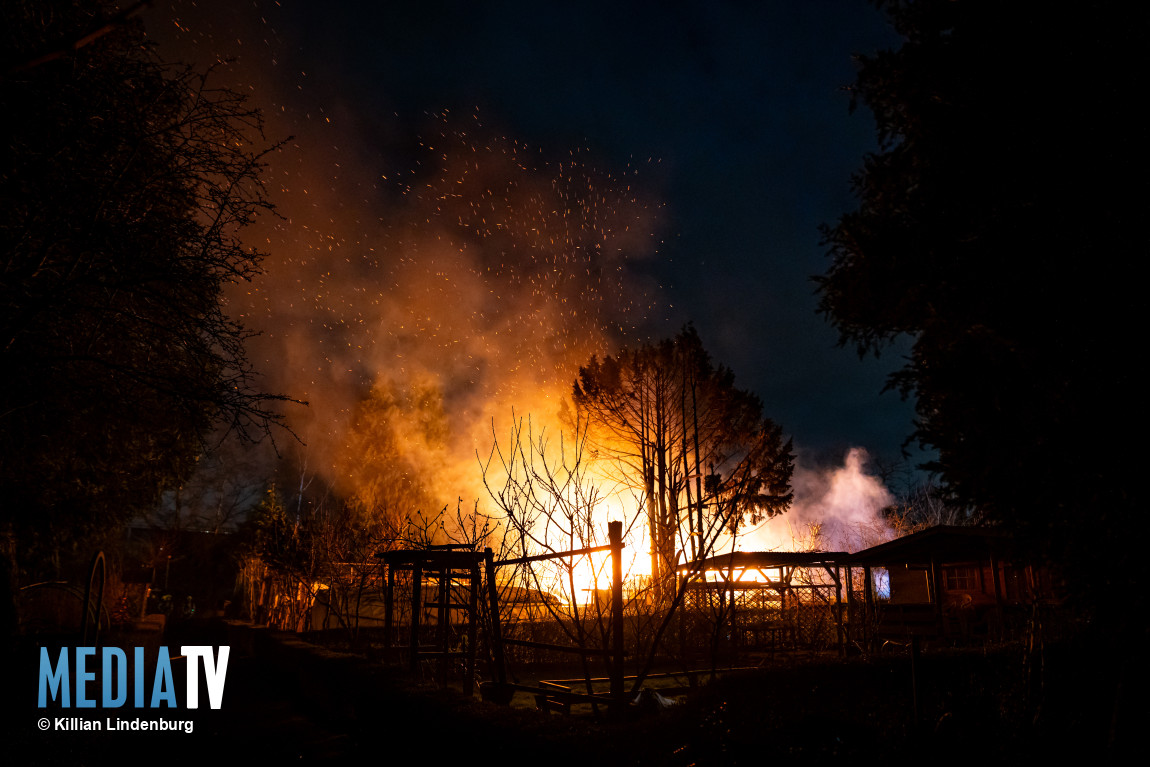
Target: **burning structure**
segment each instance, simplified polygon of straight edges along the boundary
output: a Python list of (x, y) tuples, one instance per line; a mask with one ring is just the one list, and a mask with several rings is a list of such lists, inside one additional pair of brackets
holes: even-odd
[[(1022, 635), (1034, 605), (1054, 601), (1055, 594), (1047, 570), (1022, 560), (1008, 535), (988, 527), (938, 526), (858, 551), (735, 551), (679, 565), (671, 600), (652, 599), (650, 589), (627, 593), (636, 576), (624, 577), (622, 522), (611, 522), (611, 545), (496, 560), (490, 548), (480, 552), (470, 545), (454, 544), (379, 552), (367, 580), (342, 579), (337, 601), (334, 580), (316, 606), (350, 628), (365, 629), (382, 642), (386, 658), (433, 674), (443, 683), (458, 677), (468, 692), (477, 678), (490, 677), (485, 695), (535, 694), (544, 710), (553, 705), (622, 705), (624, 684), (647, 678), (672, 657), (679, 668), (713, 669), (747, 663), (748, 655), (790, 650), (875, 653), (891, 643), (911, 645), (912, 657), (924, 643), (949, 646), (991, 643)], [(578, 601), (572, 584), (564, 595), (547, 590), (544, 570), (531, 569), (553, 561), (575, 582), (576, 563), (592, 554), (609, 556), (588, 602)], [(571, 686), (580, 680), (527, 684), (518, 678), (529, 670), (566, 668), (578, 664), (585, 676), (580, 691)], [(607, 676), (593, 677), (592, 672), (607, 668)]]
[(843, 648), (848, 627), (844, 622), (844, 569), (849, 555), (844, 552), (734, 552), (679, 566), (678, 570), (684, 597), (680, 619), (680, 631), (685, 649), (709, 638), (714, 646), (723, 645), (728, 652), (799, 647), (818, 648), (833, 646)]
[(877, 650), (881, 642), (920, 639), (960, 644), (980, 643), (1011, 638), (1021, 631), (1031, 605), (1058, 601), (1048, 570), (1020, 558), (1009, 536), (992, 528), (941, 525), (856, 552), (735, 552), (678, 567), (684, 591), (680, 628), (684, 648), (696, 647), (710, 636), (713, 646), (729, 653), (786, 648)]

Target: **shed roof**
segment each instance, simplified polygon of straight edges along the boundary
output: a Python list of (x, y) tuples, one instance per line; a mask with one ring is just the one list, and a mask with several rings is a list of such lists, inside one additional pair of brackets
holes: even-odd
[(845, 561), (850, 555), (845, 552), (829, 552), (823, 551), (803, 552), (764, 551), (762, 552), (736, 552), (719, 555), (703, 560), (697, 568), (691, 563), (680, 564), (677, 569), (680, 574), (684, 574), (693, 569), (699, 572), (721, 570), (755, 568), (769, 568), (785, 566), (823, 566)]
[(930, 562), (932, 558), (956, 560), (969, 559), (979, 559), (992, 555), (1001, 556), (1009, 553), (1013, 547), (1013, 539), (1005, 532), (995, 528), (979, 526), (955, 526), (939, 525), (862, 550), (849, 556), (849, 564), (860, 565), (882, 566), (891, 563)]

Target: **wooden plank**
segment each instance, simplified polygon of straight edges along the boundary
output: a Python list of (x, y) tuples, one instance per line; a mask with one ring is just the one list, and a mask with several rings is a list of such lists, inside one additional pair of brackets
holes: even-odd
[(836, 565), (835, 571), (833, 575), (835, 583), (835, 613), (838, 645), (838, 649), (840, 657), (845, 656), (845, 648), (843, 618), (842, 589), (842, 581)]
[[(436, 607), (437, 624), (436, 629), (436, 641), (441, 652), (446, 655), (448, 644), (448, 638), (449, 620), (446, 605), (449, 600), (449, 582), (444, 579), (446, 572), (433, 573), (439, 577), (438, 588), (439, 592)], [(440, 687), (445, 687), (447, 682), (448, 663), (440, 662), (437, 667)]]
[(563, 685), (556, 682), (544, 680), (540, 680), (539, 685), (550, 689), (554, 689), (565, 692), (570, 692), (572, 688), (569, 686)]
[(422, 584), (421, 579), (422, 571), (421, 566), (417, 565), (412, 568), (412, 585), (409, 645), (410, 651), (409, 666), (412, 671), (418, 671), (418, 659), (417, 655), (419, 643), (419, 631), (422, 609), (421, 604)]
[(525, 557), (495, 561), (493, 566), (508, 566), (521, 564), (558, 558), (562, 558), (579, 556), (611, 550), (611, 545), (600, 546), (568, 551), (536, 555)]
[(944, 620), (943, 607), (943, 574), (942, 567), (937, 557), (932, 556), (931, 560), (930, 577), (931, 598), (932, 600), (936, 619), (943, 633), (950, 633)]
[(388, 565), (401, 569), (406, 569), (417, 566), (428, 570), (441, 570), (445, 568), (466, 571), (474, 564), (478, 563), (483, 558), (483, 554), (469, 551), (448, 551), (410, 550), (405, 549), (376, 553), (376, 557), (384, 560)]
[(613, 655), (612, 651), (599, 649), (583, 649), (573, 646), (561, 645), (523, 640), (504, 638), (503, 641), (506, 644), (563, 652), (574, 654), (602, 656), (609, 656)]
[(491, 632), (490, 642), (494, 662), (493, 667), (494, 681), (501, 684), (506, 683), (506, 668), (503, 650), (503, 643), (498, 600), (498, 590), (495, 580), (494, 570), (493, 551), (488, 546), (484, 551), (484, 558), (485, 578), (488, 589), (489, 609)]
[(571, 705), (570, 701), (564, 701), (545, 694), (535, 694), (536, 707), (543, 712), (557, 711), (562, 714), (569, 715)]
[(621, 555), (623, 547), (621, 521), (610, 521), (608, 525), (612, 565), (612, 600), (611, 611), (612, 649), (610, 665), (611, 687), (611, 698), (618, 717), (622, 716), (625, 703), (623, 678), (624, 672), (624, 622), (622, 591), (622, 568)]
[(468, 610), (469, 620), (467, 638), (468, 655), (465, 669), (464, 694), (469, 697), (473, 694), (477, 650), (478, 594), (481, 582), (479, 567), (476, 563), (472, 568), (470, 573), (471, 579), (469, 591), (469, 599)]
[(385, 647), (389, 648), (393, 646), (393, 639), (392, 632), (393, 628), (394, 604), (395, 570), (393, 567), (388, 567), (385, 591)]

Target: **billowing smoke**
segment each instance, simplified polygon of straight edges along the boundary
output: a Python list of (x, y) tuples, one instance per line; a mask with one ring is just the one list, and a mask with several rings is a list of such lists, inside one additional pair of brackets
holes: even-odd
[(790, 511), (766, 522), (747, 534), (739, 542), (739, 549), (751, 551), (783, 550), (821, 550), (853, 552), (895, 538), (895, 533), (883, 517), (882, 510), (893, 503), (893, 497), (878, 477), (867, 473), (867, 452), (862, 448), (856, 447), (849, 450), (841, 466), (829, 468), (814, 468), (805, 466), (800, 454), (793, 480), (795, 500)]
[(244, 232), (245, 242), (267, 253), (262, 277), (231, 292), (228, 311), (260, 335), (249, 344), (250, 359), (264, 374), (262, 388), (309, 403), (284, 409), (288, 425), (303, 441), (277, 440), (298, 476), (280, 478), (300, 489), (315, 478), (368, 509), (429, 512), (462, 499), (466, 507), (485, 496), (475, 455), (491, 448), (492, 425), (505, 436), (514, 413), (555, 431), (561, 400), (568, 395), (579, 365), (621, 343), (633, 342), (653, 303), (654, 287), (640, 283), (628, 265), (656, 253), (657, 207), (633, 186), (644, 178), (636, 166), (600, 171), (585, 149), (535, 146), (502, 135), (475, 114), (399, 115), (385, 87), (355, 90), (325, 61), (308, 63), (297, 41), (277, 30), (277, 20), (292, 15), (278, 8), (167, 0), (149, 30), (169, 55), (203, 63), (236, 59), (217, 68), (213, 81), (248, 92), (265, 113), (268, 140), (295, 137), (266, 158), (266, 185), (280, 218), (266, 217)]
[(263, 332), (252, 348), (257, 363), (267, 371), (270, 385), (310, 405), (288, 409), (288, 422), (307, 446), (295, 448), (298, 463), (320, 474), (342, 495), (370, 508), (405, 513), (453, 504), (459, 497), (469, 506), (483, 494), (476, 456), (490, 448), (493, 418), (498, 432), (505, 432), (513, 412), (559, 428), (556, 418), (579, 365), (628, 336), (647, 313), (650, 292), (632, 283), (626, 263), (654, 252), (651, 211), (624, 183), (584, 164), (584, 152), (572, 151), (555, 161), (517, 141), (488, 135), (475, 117), (463, 129), (446, 116), (437, 121), (434, 137), (423, 139), (417, 171), (396, 176), (384, 170), (367, 182), (363, 157), (344, 173), (338, 156), (319, 164), (338, 171), (320, 183), (309, 170), (283, 176), (284, 219), (266, 227), (266, 275), (232, 300), (247, 325)]
[[(595, 169), (585, 153), (575, 149), (558, 156), (501, 136), (472, 117), (436, 116), (417, 150), (407, 145), (406, 119), (391, 112), (385, 93), (372, 93), (373, 102), (344, 101), (314, 73), (293, 65), (293, 49), (274, 28), (275, 9), (258, 12), (234, 2), (206, 12), (202, 1), (169, 0), (152, 34), (188, 61), (240, 58), (238, 64), (220, 67), (216, 76), (250, 93), (267, 114), (269, 138), (297, 137), (268, 158), (267, 185), (282, 218), (263, 220), (245, 233), (245, 240), (269, 254), (262, 277), (231, 292), (229, 310), (260, 335), (250, 346), (251, 359), (266, 375), (263, 387), (310, 403), (285, 410), (289, 425), (303, 441), (278, 440), (299, 473), (299, 488), (317, 476), (365, 507), (424, 511), (484, 496), (475, 454), (489, 449), (493, 418), (498, 434), (506, 434), (512, 411), (554, 431), (561, 426), (555, 416), (580, 364), (636, 339), (634, 330), (651, 312), (655, 292), (627, 266), (656, 252), (656, 212), (633, 185), (636, 167), (614, 177)], [(879, 511), (891, 498), (865, 467), (865, 451), (853, 449), (838, 469), (797, 468), (794, 509), (750, 533), (740, 542), (743, 549), (854, 549), (890, 536)]]

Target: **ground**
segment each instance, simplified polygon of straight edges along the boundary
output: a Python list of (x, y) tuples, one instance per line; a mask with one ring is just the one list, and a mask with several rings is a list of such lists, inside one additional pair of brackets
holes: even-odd
[[(691, 765), (759, 764), (775, 759), (820, 764), (849, 760), (906, 762), (928, 756), (934, 763), (1037, 761), (1044, 755), (1105, 754), (1115, 695), (1096, 675), (1066, 671), (1081, 667), (1067, 651), (1045, 653), (1045, 690), (1029, 686), (1023, 649), (927, 651), (918, 662), (918, 709), (916, 718), (909, 656), (899, 652), (874, 658), (778, 657), (758, 669), (733, 674), (710, 683), (673, 708), (658, 712), (633, 710), (626, 722), (615, 723), (495, 706), (450, 689), (440, 690), (376, 661), (307, 645), (294, 637), (262, 631), (259, 642), (234, 643), (222, 708), (159, 714), (194, 721), (193, 733), (39, 732), (35, 723), (45, 712), (34, 708), (36, 663), (26, 649), (16, 657), (20, 671), (6, 687), (5, 744), (20, 764), (198, 764), (223, 758), (229, 763), (393, 761), (403, 754), (417, 755), (420, 764), (447, 764), (483, 755), (500, 763)], [(221, 623), (184, 638), (170, 637), (169, 643), (229, 643)], [(48, 712), (48, 716), (105, 716), (106, 711), (79, 713), (75, 710)], [(122, 718), (158, 716), (155, 712), (114, 711)]]

